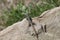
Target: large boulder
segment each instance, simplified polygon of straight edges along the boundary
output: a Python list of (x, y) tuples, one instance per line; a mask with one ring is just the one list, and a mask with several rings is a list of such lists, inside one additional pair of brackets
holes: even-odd
[[(60, 40), (60, 7), (55, 7), (57, 8), (54, 8), (50, 10), (44, 12), (38, 17), (33, 18), (33, 22), (36, 24), (34, 26), (36, 30), (37, 32), (38, 30), (42, 32), (39, 32), (41, 33), (37, 36), (39, 36), (38, 39), (41, 40)], [(32, 36), (32, 35), (34, 32), (32, 27), (29, 27), (29, 29), (27, 29), (29, 25), (29, 22), (25, 19), (24, 19), (20, 22), (18, 22), (8, 27), (0, 32), (0, 40), (37, 40), (35, 36)], [(46, 25), (47, 32), (45, 32), (41, 31), (41, 27), (42, 24), (42, 26)]]

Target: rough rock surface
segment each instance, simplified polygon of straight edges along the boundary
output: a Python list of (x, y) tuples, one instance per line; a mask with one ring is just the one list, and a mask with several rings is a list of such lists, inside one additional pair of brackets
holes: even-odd
[[(43, 13), (41, 13), (43, 14), (38, 17), (33, 18), (33, 22), (36, 24), (34, 25), (37, 31), (39, 31), (37, 30), (42, 31), (40, 30), (38, 29), (41, 29), (41, 24), (42, 26), (46, 25), (47, 29), (47, 33), (41, 32), (39, 35), (39, 40), (60, 40), (60, 7), (55, 7), (57, 8), (54, 8), (50, 10), (46, 11)], [(20, 22), (18, 22), (8, 27), (0, 32), (0, 40), (37, 40), (36, 37), (31, 35), (31, 34), (35, 32), (33, 30), (31, 26), (29, 29), (27, 29), (27, 28), (29, 24), (27, 20), (25, 19), (24, 19)], [(28, 34), (27, 32), (28, 31)]]

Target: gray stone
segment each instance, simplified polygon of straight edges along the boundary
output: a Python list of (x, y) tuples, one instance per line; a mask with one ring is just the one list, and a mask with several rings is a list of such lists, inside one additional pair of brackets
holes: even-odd
[[(34, 25), (36, 30), (37, 32), (38, 30), (42, 32), (37, 36), (39, 36), (39, 40), (60, 40), (60, 7), (55, 7), (57, 8), (54, 8), (50, 10), (43, 12), (42, 15), (41, 15), (38, 17), (33, 18), (33, 22), (36, 24)], [(29, 25), (28, 21), (25, 19), (24, 19), (20, 22), (14, 23), (14, 24), (8, 27), (0, 32), (0, 40), (37, 40), (35, 36), (32, 36), (32, 35), (34, 32), (32, 27), (29, 27), (29, 29), (27, 29)], [(41, 24), (42, 26), (46, 25), (47, 29), (47, 32), (45, 32), (41, 31)]]

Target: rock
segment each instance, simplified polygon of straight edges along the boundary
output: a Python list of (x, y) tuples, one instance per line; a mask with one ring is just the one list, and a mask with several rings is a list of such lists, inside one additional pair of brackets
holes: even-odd
[[(39, 35), (38, 39), (41, 40), (60, 40), (60, 7), (55, 7), (57, 8), (54, 8), (50, 10), (43, 12), (42, 15), (41, 15), (38, 17), (33, 18), (33, 22), (36, 24), (34, 26), (36, 30), (37, 32), (38, 30), (42, 32), (39, 33), (38, 37)], [(12, 25), (8, 27), (0, 32), (0, 40), (37, 40), (35, 36), (32, 36), (32, 35), (34, 32), (32, 27), (29, 27), (29, 29), (27, 29), (29, 25), (29, 22), (25, 19), (23, 19), (23, 20)], [(46, 25), (47, 32), (41, 31), (41, 25), (43, 26)]]

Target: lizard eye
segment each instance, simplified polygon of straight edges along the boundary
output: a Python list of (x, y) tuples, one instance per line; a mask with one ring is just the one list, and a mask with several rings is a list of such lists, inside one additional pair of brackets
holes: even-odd
[(31, 27), (31, 24), (29, 24), (29, 27)]

